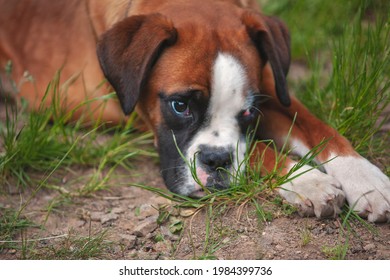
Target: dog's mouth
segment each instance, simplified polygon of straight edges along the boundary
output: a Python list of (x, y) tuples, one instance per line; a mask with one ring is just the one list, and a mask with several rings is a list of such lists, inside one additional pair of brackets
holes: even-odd
[(191, 198), (201, 198), (205, 196), (210, 192), (215, 192), (223, 190), (229, 188), (229, 186), (227, 186), (219, 184), (214, 184), (216, 185), (211, 185), (204, 187), (200, 189), (196, 188), (197, 189), (188, 195)]
[(218, 170), (210, 172), (206, 172), (203, 168), (198, 167), (196, 170), (196, 177), (194, 178), (195, 184), (195, 190), (188, 195), (189, 197), (194, 198), (201, 198), (211, 192), (215, 192), (227, 189), (230, 187), (230, 181), (231, 174), (226, 170)]
[(201, 198), (209, 194), (226, 190), (230, 188), (236, 181), (238, 175), (243, 171), (245, 159), (246, 142), (242, 140), (236, 145), (215, 146), (197, 145), (193, 145), (188, 148), (184, 147), (179, 148), (183, 153), (178, 155), (173, 153), (173, 149), (160, 149), (161, 168), (161, 172), (167, 187), (171, 192), (181, 195), (193, 198)]
[(191, 198), (198, 199), (203, 197), (207, 195), (207, 194), (204, 190), (200, 189), (202, 190), (197, 190), (193, 192), (188, 195)]

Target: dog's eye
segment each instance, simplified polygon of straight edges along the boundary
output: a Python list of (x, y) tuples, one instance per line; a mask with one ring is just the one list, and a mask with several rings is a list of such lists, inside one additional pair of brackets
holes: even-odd
[(180, 116), (186, 117), (190, 117), (191, 115), (191, 111), (190, 111), (188, 103), (182, 101), (174, 100), (175, 101), (171, 101), (171, 106), (174, 113)]

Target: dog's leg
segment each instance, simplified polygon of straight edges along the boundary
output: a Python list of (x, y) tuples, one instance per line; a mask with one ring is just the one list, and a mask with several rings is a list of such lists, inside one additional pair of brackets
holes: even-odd
[[(270, 100), (262, 110), (263, 114), (259, 131), (262, 138), (274, 139), (277, 146), (281, 147), (286, 141), (293, 153), (301, 156), (305, 155), (322, 141), (326, 141), (324, 149), (314, 158), (325, 170), (326, 174), (314, 168), (280, 187), (280, 193), (290, 202), (298, 205), (304, 209), (303, 214), (310, 214), (314, 213), (318, 216), (325, 216), (333, 213), (328, 208), (334, 205), (334, 213), (338, 212), (342, 202), (339, 186), (341, 187), (349, 204), (360, 216), (368, 218), (369, 221), (376, 222), (390, 221), (390, 179), (384, 174), (378, 168), (362, 157), (353, 149), (350, 143), (335, 130), (312, 115), (300, 102), (293, 98), (292, 105), (288, 108), (283, 107), (276, 102)], [(308, 170), (310, 166), (305, 166), (292, 174), (291, 177)], [(295, 163), (287, 161), (284, 172), (290, 171)], [(290, 135), (288, 135), (291, 126), (293, 127)], [(304, 207), (311, 203), (312, 207)], [(296, 117), (294, 125), (293, 123), (294, 115)]]

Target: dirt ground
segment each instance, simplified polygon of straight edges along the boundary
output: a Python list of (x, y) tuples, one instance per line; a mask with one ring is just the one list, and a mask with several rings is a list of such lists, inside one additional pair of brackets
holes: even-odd
[[(64, 246), (69, 235), (80, 236), (87, 236), (107, 230), (104, 238), (110, 242), (98, 257), (105, 259), (182, 259), (205, 258), (231, 259), (333, 259), (347, 247), (345, 259), (390, 259), (390, 224), (374, 225), (371, 231), (359, 222), (349, 231), (342, 227), (340, 219), (319, 220), (314, 218), (302, 218), (296, 214), (286, 215), (278, 215), (270, 221), (259, 224), (253, 208), (247, 205), (242, 207), (232, 207), (228, 209), (213, 209), (218, 212), (211, 221), (208, 238), (206, 238), (207, 210), (185, 209), (176, 209), (171, 201), (148, 191), (129, 185), (122, 181), (108, 191), (97, 191), (93, 196), (72, 198), (72, 203), (60, 205), (47, 216), (48, 206), (58, 194), (58, 191), (43, 190), (33, 197), (23, 215), (37, 224), (45, 225), (43, 229), (29, 229), (24, 232), (24, 240), (34, 241), (34, 258), (58, 258), (60, 255), (51, 255), (47, 248)], [(159, 173), (158, 165), (146, 160), (139, 160), (133, 174), (129, 174), (123, 170), (116, 171), (128, 176), (129, 181), (142, 183), (161, 188), (165, 188)], [(0, 207), (17, 209), (32, 195), (28, 190), (21, 193), (11, 190), (11, 193), (0, 195)], [(22, 250), (14, 249), (0, 251), (0, 259), (18, 259), (22, 257)], [(165, 211), (170, 213), (169, 218), (161, 223), (157, 222)], [(71, 176), (83, 176), (92, 170), (84, 169)], [(70, 175), (65, 174), (63, 181), (64, 188), (68, 188), (67, 179)], [(19, 235), (14, 238), (21, 241), (22, 237)], [(171, 230), (176, 225), (178, 230)]]

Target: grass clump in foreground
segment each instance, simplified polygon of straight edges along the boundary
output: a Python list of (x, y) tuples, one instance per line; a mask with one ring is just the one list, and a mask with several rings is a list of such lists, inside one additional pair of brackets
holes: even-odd
[[(0, 122), (0, 137), (4, 147), (0, 155), (0, 185), (15, 185), (20, 188), (33, 186), (42, 179), (34, 177), (30, 174), (39, 174), (51, 172), (56, 167), (56, 173), (62, 174), (65, 169), (76, 165), (96, 168), (96, 173), (92, 175), (89, 181), (80, 192), (85, 193), (92, 192), (106, 187), (108, 176), (102, 177), (103, 169), (110, 167), (109, 175), (118, 165), (128, 169), (132, 166), (129, 159), (133, 159), (136, 155), (154, 155), (154, 152), (148, 151), (148, 146), (151, 142), (151, 134), (141, 134), (133, 133), (134, 116), (130, 118), (125, 127), (114, 127), (97, 122), (93, 127), (84, 127), (82, 118), (75, 123), (71, 122), (72, 115), (82, 106), (88, 106), (89, 102), (97, 101), (96, 99), (87, 101), (68, 113), (60, 112), (60, 98), (62, 90), (59, 84), (60, 74), (59, 72), (48, 86), (42, 102), (43, 105), (47, 97), (52, 96), (52, 104), (47, 108), (41, 106), (37, 112), (27, 113), (23, 107), (18, 110), (14, 104), (6, 104), (6, 118), (4, 122)], [(104, 107), (104, 101), (115, 96), (111, 94), (100, 98)], [(57, 166), (61, 159), (61, 166)]]
[(68, 234), (65, 235), (57, 242), (48, 246), (47, 245), (40, 249), (38, 245), (30, 249), (29, 253), (32, 254), (26, 258), (56, 260), (79, 260), (102, 259), (106, 259), (110, 252), (113, 243), (109, 241), (107, 230), (104, 230), (88, 236), (81, 236), (77, 234), (71, 229)]
[(21, 213), (16, 211), (12, 209), (0, 207), (0, 253), (7, 249), (11, 249), (16, 248), (18, 244), (15, 244), (13, 241), (16, 235), (20, 234), (23, 231), (29, 229), (27, 228), (40, 227), (28, 219), (21, 216)]

